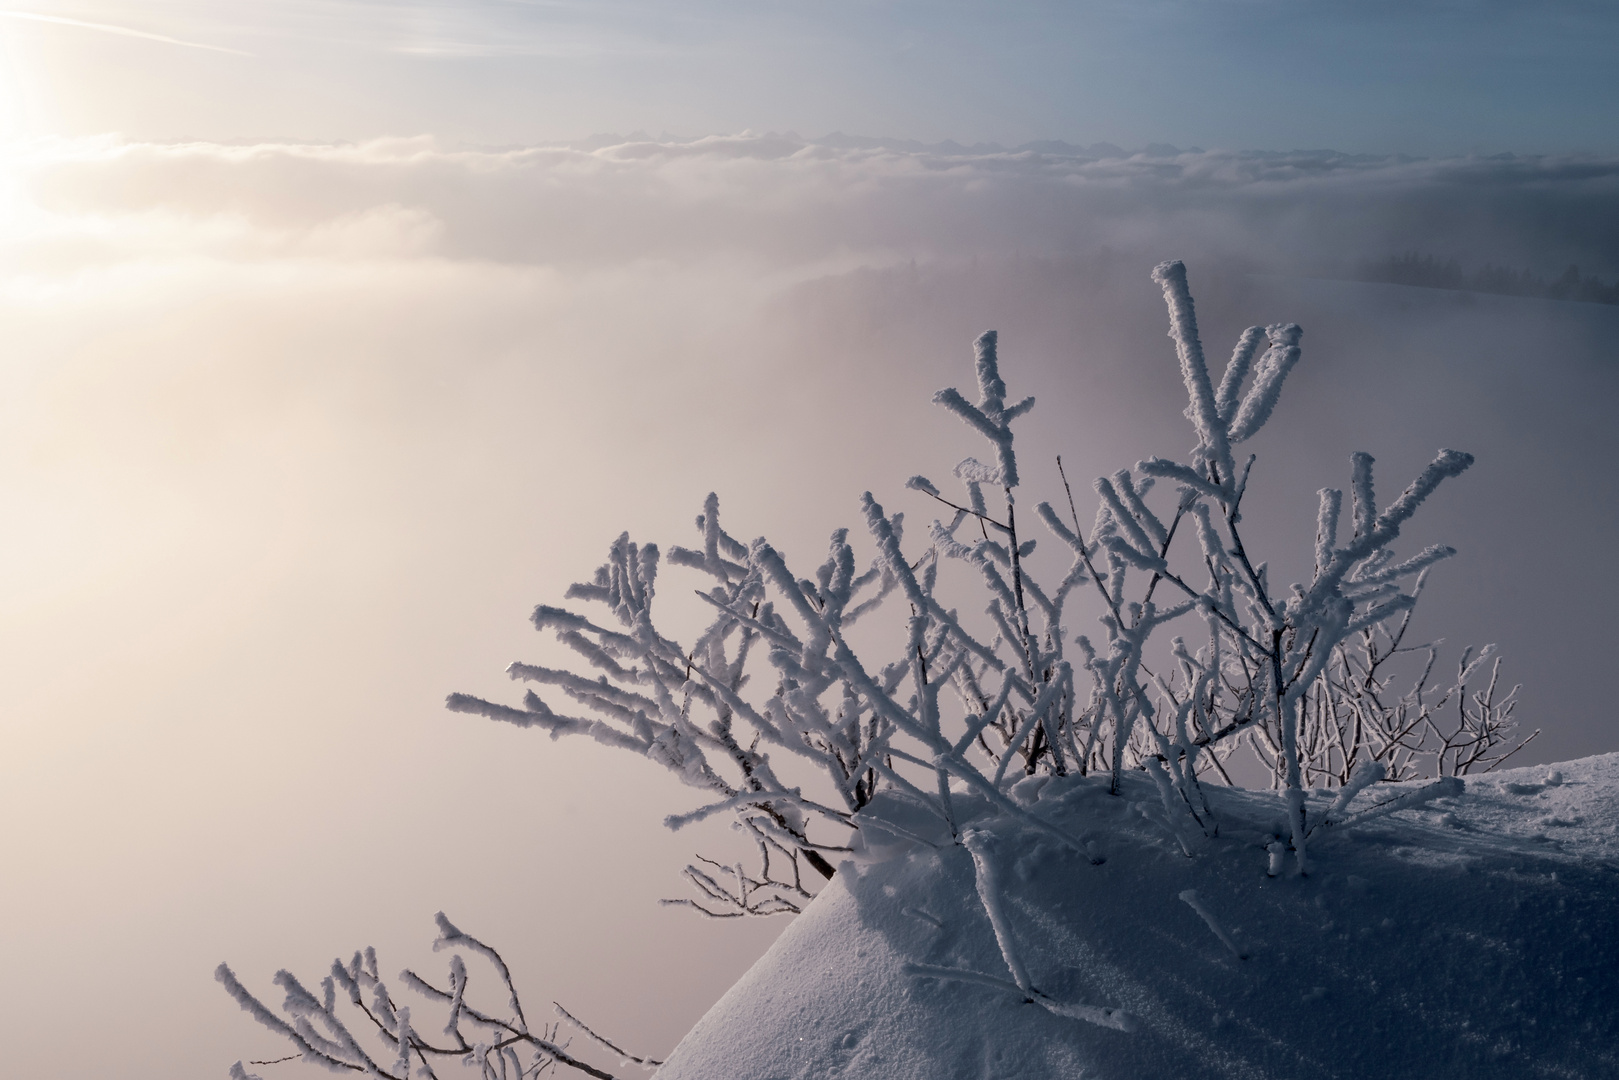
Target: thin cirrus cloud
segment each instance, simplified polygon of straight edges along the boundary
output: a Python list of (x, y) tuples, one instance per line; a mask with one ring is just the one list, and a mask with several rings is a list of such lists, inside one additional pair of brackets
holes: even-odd
[(125, 26), (41, 13), (12, 10), (0, 10), (0, 18), (56, 25), (194, 49), (199, 49), (244, 56), (252, 55), (244, 51), (223, 46), (187, 40)]
[[(577, 57), (658, 51), (657, 33), (649, 33), (633, 16), (615, 24), (585, 5), (419, 4), (397, 7), (329, 0), (292, 6), (248, 2), (220, 7), (170, 1), (133, 8), (118, 4), (63, 7), (72, 13), (3, 9), (0, 18), (60, 26), (168, 45), (248, 56), (257, 54), (207, 41), (210, 36), (259, 41), (283, 58), (323, 46), (338, 45), (360, 52), (452, 59), (508, 57)], [(176, 32), (170, 35), (139, 27), (154, 19)]]

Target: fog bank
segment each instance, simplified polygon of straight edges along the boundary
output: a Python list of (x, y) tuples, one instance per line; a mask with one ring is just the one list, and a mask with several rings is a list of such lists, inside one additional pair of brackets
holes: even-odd
[(505, 949), (527, 989), (648, 1053), (665, 1052), (773, 934), (658, 907), (693, 848), (724, 856), (726, 833), (666, 835), (661, 817), (696, 802), (649, 764), (444, 712), (448, 691), (516, 699), (503, 666), (546, 654), (525, 615), (592, 571), (617, 533), (681, 544), (710, 489), (737, 536), (768, 535), (798, 561), (816, 557), (867, 488), (923, 525), (933, 512), (903, 479), (945, 473), (977, 440), (928, 402), (938, 387), (969, 382), (972, 336), (997, 327), (1012, 392), (1037, 394), (1024, 456), (1030, 493), (1052, 499), (1059, 452), (1083, 499), (1089, 478), (1186, 445), (1181, 390), (1150, 265), (1185, 257), (1211, 357), (1251, 323), (1300, 321), (1305, 354), (1257, 451), (1251, 530), (1272, 534), (1278, 574), (1308, 555), (1317, 487), (1346, 483), (1349, 451), (1370, 450), (1391, 495), (1442, 445), (1475, 452), (1479, 465), (1439, 495), (1407, 543), (1450, 542), (1462, 555), (1435, 572), (1420, 631), (1460, 645), (1500, 641), (1527, 728), (1544, 727), (1525, 764), (1614, 749), (1603, 681), (1617, 588), (1600, 564), (1618, 536), (1610, 407), (1619, 397), (1619, 308), (1322, 280), (1362, 260), (1407, 250), (1542, 269), (1619, 270), (1619, 160), (1596, 157), (1414, 160), (1322, 153), (973, 151), (752, 136), (476, 151), (413, 138), (342, 145), (49, 141), (12, 149), (0, 185), (0, 510), (0, 691), (3, 900), (12, 922), (0, 955), (21, 976), (0, 993), (0, 1027), (19, 1075), (92, 1076), (114, 1055), (128, 1077), (217, 1076), (235, 1058), (278, 1053), (208, 978), (221, 958), (261, 990), (279, 965), (314, 976), (332, 956), (375, 943), (389, 964), (424, 963), (434, 910)]

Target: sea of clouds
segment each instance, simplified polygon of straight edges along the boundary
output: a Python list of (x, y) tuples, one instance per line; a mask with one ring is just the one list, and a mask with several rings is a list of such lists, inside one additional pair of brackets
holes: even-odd
[[(1276, 575), (1305, 573), (1318, 486), (1344, 483), (1349, 450), (1377, 453), (1387, 498), (1442, 445), (1476, 452), (1480, 465), (1441, 496), (1411, 544), (1443, 539), (1464, 553), (1436, 573), (1424, 633), (1461, 645), (1501, 640), (1541, 759), (1614, 749), (1601, 682), (1617, 585), (1600, 567), (1619, 530), (1611, 469), (1619, 309), (1344, 282), (1363, 262), (1409, 251), (1556, 272), (1619, 273), (1619, 159), (1596, 157), (1407, 158), (1038, 144), (1016, 149), (747, 134), (690, 140), (607, 136), (574, 146), (456, 148), (423, 137), (338, 145), (47, 141), (10, 147), (0, 159), (0, 682), (5, 686), (0, 906), (31, 933), (4, 939), (15, 979), (0, 999), (13, 1065), (22, 1075), (121, 1076), (217, 1075), (238, 1055), (275, 1055), (207, 976), (222, 958), (259, 989), (283, 963), (314, 976), (332, 956), (368, 943), (417, 963), (440, 907), (467, 930), (503, 944), (534, 993), (653, 1053), (665, 1050), (762, 947), (770, 929), (714, 928), (658, 906), (693, 845), (722, 854), (726, 835), (668, 837), (657, 823), (692, 800), (650, 769), (442, 711), (448, 691), (512, 697), (504, 664), (546, 656), (524, 615), (592, 570), (618, 532), (678, 544), (710, 489), (738, 536), (770, 535), (799, 563), (815, 559), (866, 488), (923, 527), (931, 511), (902, 481), (919, 472), (942, 482), (975, 440), (927, 402), (937, 387), (968, 382), (971, 338), (997, 327), (1013, 392), (1038, 394), (1024, 460), (1033, 498), (1055, 498), (1058, 452), (1086, 503), (1089, 478), (1187, 445), (1178, 380), (1149, 268), (1164, 257), (1186, 259), (1212, 357), (1251, 322), (1302, 322), (1305, 354), (1264, 441), (1252, 514), (1276, 539)], [(88, 981), (117, 1007), (84, 1021)], [(670, 574), (663, 593), (676, 610), (688, 584)]]
[(1106, 144), (1037, 143), (1014, 149), (857, 138), (746, 134), (686, 140), (601, 136), (579, 145), (508, 148), (447, 147), (430, 138), (384, 139), (353, 145), (130, 144), (112, 138), (38, 143), (17, 156), (27, 199), (64, 225), (75, 220), (125, 223), (118, 239), (138, 246), (138, 233), (220, 258), (429, 256), (570, 267), (729, 255), (752, 258), (772, 267), (808, 267), (853, 257), (954, 258), (1012, 253), (1063, 254), (1110, 245), (1128, 250), (1167, 244), (1188, 255), (1239, 259), (1272, 270), (1344, 271), (1362, 259), (1415, 250), (1554, 272), (1573, 262), (1591, 272), (1614, 273), (1619, 158), (1588, 156), (1421, 159), (1332, 152), (1184, 151), (1160, 144), (1134, 154)]

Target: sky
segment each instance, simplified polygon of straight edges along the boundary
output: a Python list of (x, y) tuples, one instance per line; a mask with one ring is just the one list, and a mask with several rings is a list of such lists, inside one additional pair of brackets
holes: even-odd
[(525, 616), (592, 572), (617, 534), (683, 544), (709, 490), (739, 536), (768, 535), (795, 559), (814, 559), (864, 490), (926, 522), (903, 478), (946, 473), (975, 440), (928, 403), (935, 389), (969, 381), (972, 337), (997, 327), (1013, 391), (1035, 393), (1027, 483), (1050, 498), (1056, 453), (1083, 479), (1184, 447), (1183, 401), (1150, 266), (1184, 257), (1212, 356), (1251, 323), (1301, 322), (1305, 355), (1264, 438), (1252, 512), (1284, 566), (1309, 549), (1317, 487), (1346, 482), (1349, 452), (1371, 450), (1390, 491), (1446, 445), (1475, 452), (1480, 463), (1439, 497), (1410, 543), (1451, 542), (1462, 554), (1435, 573), (1420, 625), (1451, 647), (1500, 641), (1537, 762), (1619, 749), (1602, 683), (1619, 587), (1601, 568), (1619, 535), (1611, 406), (1619, 396), (1619, 308), (1348, 282), (1364, 262), (1413, 251), (1482, 264), (1619, 276), (1619, 150), (1611, 130), (1615, 14), (1604, 4), (1191, 4), (17, 4), (0, 10), (0, 814), (0, 963), (21, 974), (0, 991), (0, 1037), (19, 1076), (201, 1078), (278, 1049), (211, 981), (221, 959), (266, 995), (278, 966), (308, 974), (368, 943), (390, 964), (429, 964), (435, 910), (505, 949), (526, 988), (649, 1053), (663, 1053), (764, 947), (780, 924), (715, 925), (663, 906), (691, 852), (725, 853), (727, 832), (666, 834), (659, 822), (694, 798), (652, 767), (444, 711), (450, 691), (516, 701), (504, 666), (549, 655)]
[(355, 0), (68, 2), (6, 5), (7, 126), (26, 135), (121, 132), (133, 138), (349, 140), (430, 133), (455, 144), (508, 145), (640, 130), (689, 136), (771, 129), (816, 136), (835, 131), (941, 141), (1018, 143), (1034, 139), (1278, 149), (1301, 147), (1406, 154), (1615, 152), (1607, 106), (1619, 90), (1611, 59), (1619, 42), (1619, 12), (1599, 0), (1514, 3), (1503, 0), (1162, 0), (1062, 2), (955, 0), (711, 0), (670, 4), (636, 0), (473, 0), (457, 3), (386, 3)]

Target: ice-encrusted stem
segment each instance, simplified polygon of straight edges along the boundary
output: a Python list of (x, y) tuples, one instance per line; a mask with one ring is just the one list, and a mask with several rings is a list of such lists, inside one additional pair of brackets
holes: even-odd
[(938, 979), (988, 987), (1016, 994), (1026, 1003), (1039, 1005), (1053, 1014), (1128, 1033), (1138, 1030), (1139, 1022), (1134, 1015), (1120, 1009), (1059, 1001), (1036, 989), (1025, 990), (1010, 981), (970, 970), (918, 963), (905, 963), (902, 968), (905, 973), (913, 976)]
[(1362, 761), (1353, 771), (1348, 782), (1341, 787), (1337, 796), (1327, 811), (1326, 818), (1329, 823), (1342, 819), (1345, 812), (1356, 796), (1367, 787), (1384, 779), (1387, 773), (1386, 766), (1377, 761)]
[(1156, 757), (1149, 757), (1143, 760), (1143, 767), (1157, 787), (1165, 816), (1164, 825), (1172, 832), (1186, 857), (1194, 857), (1194, 847), (1178, 824), (1180, 817), (1191, 816), (1189, 808), (1183, 799), (1177, 798), (1174, 786), (1162, 763)]
[(1237, 959), (1242, 960), (1247, 956), (1240, 950), (1231, 937), (1204, 903), (1195, 889), (1185, 889), (1178, 894), (1179, 899), (1188, 905)]
[(1016, 985), (1026, 995), (1031, 994), (1031, 983), (1027, 971), (1018, 954), (1009, 923), (1003, 907), (998, 873), (990, 850), (991, 836), (981, 830), (973, 829), (962, 834), (961, 841), (971, 856), (975, 869), (975, 882), (978, 895), (991, 923), (999, 948)]
[(1460, 795), (1465, 791), (1465, 782), (1459, 777), (1442, 778), (1416, 789), (1408, 791), (1346, 818), (1330, 823), (1338, 828), (1361, 824), (1400, 810), (1411, 809), (1439, 798)]

